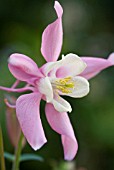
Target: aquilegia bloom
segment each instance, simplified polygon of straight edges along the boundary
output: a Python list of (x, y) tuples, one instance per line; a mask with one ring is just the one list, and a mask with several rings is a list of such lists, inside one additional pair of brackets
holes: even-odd
[[(72, 160), (77, 152), (78, 146), (71, 123), (66, 112), (71, 112), (72, 110), (71, 105), (65, 100), (59, 96), (65, 95), (76, 98), (82, 97), (88, 94), (89, 90), (89, 83), (85, 78), (89, 79), (94, 76), (102, 70), (114, 64), (114, 54), (111, 55), (108, 60), (102, 59), (93, 58), (85, 57), (81, 59), (76, 55), (71, 53), (66, 55), (67, 56), (62, 55), (62, 60), (57, 61), (61, 50), (62, 44), (63, 35), (62, 26), (62, 18), (63, 10), (60, 4), (56, 0), (54, 8), (55, 8), (58, 18), (44, 30), (42, 37), (42, 41), (41, 50), (42, 54), (47, 62), (46, 64), (39, 68), (33, 60), (26, 56), (22, 54), (12, 54), (9, 59), (9, 63), (8, 66), (10, 71), (17, 80), (17, 82), (10, 88), (0, 87), (0, 89), (12, 92), (23, 92), (29, 90), (33, 93), (22, 95), (17, 99), (16, 104), (16, 114), (20, 124), (22, 130), (29, 144), (36, 150), (40, 148), (47, 142), (42, 125), (39, 110), (41, 98), (47, 102), (45, 109), (47, 119), (49, 123), (53, 130), (60, 134), (64, 151), (64, 156), (66, 160)], [(25, 87), (18, 89), (16, 87), (19, 81), (23, 81), (27, 83)], [(10, 104), (6, 103), (10, 106)]]

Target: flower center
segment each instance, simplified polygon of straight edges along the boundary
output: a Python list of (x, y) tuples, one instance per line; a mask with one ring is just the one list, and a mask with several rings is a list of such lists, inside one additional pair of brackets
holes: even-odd
[(72, 90), (75, 86), (74, 81), (73, 82), (72, 77), (67, 77), (65, 78), (56, 80), (54, 83), (51, 84), (54, 85), (55, 88), (63, 93), (67, 93), (67, 94), (72, 92)]

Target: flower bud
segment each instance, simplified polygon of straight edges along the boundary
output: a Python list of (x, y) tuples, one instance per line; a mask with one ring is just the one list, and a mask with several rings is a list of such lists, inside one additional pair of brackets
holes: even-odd
[[(6, 119), (7, 129), (9, 137), (10, 140), (12, 145), (15, 147), (17, 146), (20, 135), (21, 130), (18, 120), (16, 116), (15, 108), (12, 108), (7, 105), (6, 112)], [(10, 96), (6, 97), (8, 98), (8, 100), (11, 104), (15, 104), (16, 99), (14, 97)], [(23, 148), (26, 142), (24, 137), (23, 142)]]

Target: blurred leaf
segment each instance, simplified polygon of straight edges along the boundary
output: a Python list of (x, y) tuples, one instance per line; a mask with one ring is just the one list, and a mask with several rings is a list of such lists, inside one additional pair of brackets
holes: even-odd
[[(36, 161), (41, 161), (42, 163), (43, 159), (41, 156), (40, 156), (33, 154), (22, 154), (20, 158), (20, 162), (25, 161), (33, 160)], [(6, 152), (5, 151), (4, 156), (5, 158), (12, 162), (14, 161), (15, 157), (14, 155)]]
[(30, 160), (41, 161), (41, 163), (44, 159), (40, 156), (33, 154), (25, 154), (21, 155), (20, 161), (28, 161)]
[[(33, 160), (34, 161), (41, 161), (42, 162), (44, 160), (41, 156), (33, 154), (23, 154), (22, 156), (21, 154), (20, 161), (20, 162), (25, 161)], [(7, 152), (5, 152), (4, 155), (5, 158), (12, 162), (14, 161), (15, 156)]]
[(5, 152), (4, 155), (5, 158), (12, 162), (13, 162), (15, 157), (13, 156), (15, 155)]
[(3, 140), (2, 132), (1, 127), (0, 125), (0, 154), (1, 162), (0, 160), (1, 164), (1, 170), (5, 170), (5, 166), (4, 153)]

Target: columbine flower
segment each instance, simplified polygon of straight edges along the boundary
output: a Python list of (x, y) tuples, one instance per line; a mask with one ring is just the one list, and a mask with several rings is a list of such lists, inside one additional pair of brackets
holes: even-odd
[[(47, 119), (49, 123), (53, 130), (60, 134), (64, 151), (64, 156), (66, 160), (72, 160), (77, 153), (78, 145), (74, 133), (73, 129), (68, 116), (66, 112), (71, 112), (72, 109), (69, 103), (60, 96), (65, 95), (76, 98), (82, 97), (88, 94), (89, 90), (89, 82), (83, 77), (87, 77), (91, 72), (93, 76), (100, 71), (105, 68), (114, 64), (112, 62), (112, 56), (110, 61), (108, 60), (99, 59), (99, 64), (96, 58), (94, 63), (91, 57), (88, 63), (88, 58), (80, 58), (76, 55), (71, 53), (66, 55), (67, 56), (62, 55), (62, 60), (57, 61), (61, 50), (63, 34), (62, 29), (62, 18), (63, 10), (60, 4), (56, 0), (54, 8), (55, 8), (58, 18), (44, 30), (42, 38), (41, 52), (47, 62), (46, 64), (39, 68), (33, 60), (26, 56), (22, 54), (12, 54), (9, 59), (9, 69), (13, 75), (17, 80), (15, 84), (10, 88), (0, 87), (0, 89), (12, 92), (24, 92), (28, 90), (32, 91), (32, 93), (22, 95), (17, 99), (16, 104), (16, 114), (22, 130), (27, 140), (33, 149), (34, 148), (36, 150), (40, 148), (47, 142), (42, 125), (39, 110), (41, 98), (47, 102), (45, 109)], [(15, 89), (19, 81), (23, 81), (27, 83), (26, 87)], [(91, 66), (91, 62), (93, 62), (93, 66)], [(87, 67), (85, 66), (87, 62)]]
[(74, 132), (67, 114), (66, 112), (71, 112), (72, 110), (71, 105), (65, 100), (59, 96), (65, 95), (70, 96), (75, 98), (79, 98), (84, 96), (88, 94), (89, 90), (89, 85), (88, 81), (84, 78), (78, 75), (82, 73), (86, 67), (85, 61), (84, 63), (81, 58), (74, 54), (67, 54), (66, 56), (62, 55), (62, 60), (56, 61), (58, 58), (61, 50), (63, 34), (62, 31), (62, 18), (63, 10), (60, 4), (56, 1), (54, 7), (56, 11), (58, 17), (56, 21), (49, 25), (43, 32), (41, 50), (42, 53), (47, 62), (46, 64), (39, 68), (33, 60), (26, 56), (22, 54), (12, 54), (9, 59), (9, 63), (8, 66), (10, 71), (16, 79), (20, 81), (24, 81), (27, 83), (26, 87), (19, 89), (15, 89), (17, 83), (10, 89), (3, 87), (0, 88), (8, 91), (19, 92), (23, 92), (29, 90), (33, 93), (22, 95), (17, 99), (16, 104), (16, 114), (22, 130), (27, 140), (34, 150), (38, 149), (47, 142), (42, 125), (39, 112), (40, 102), (42, 98), (47, 102), (45, 110), (47, 119), (51, 127), (57, 132), (61, 135), (65, 158), (67, 160), (72, 160), (77, 152), (78, 145), (75, 137)]

